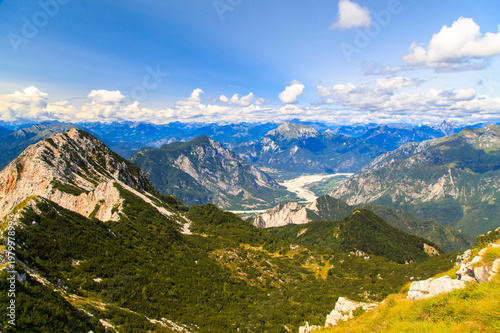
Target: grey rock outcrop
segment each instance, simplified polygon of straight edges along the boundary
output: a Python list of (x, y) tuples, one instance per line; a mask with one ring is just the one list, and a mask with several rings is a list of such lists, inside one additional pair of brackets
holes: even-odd
[(443, 276), (443, 277), (436, 279), (431, 278), (426, 280), (413, 282), (410, 287), (407, 298), (411, 300), (416, 300), (423, 299), (439, 295), (440, 294), (452, 291), (456, 289), (460, 289), (465, 287), (466, 283), (463, 281), (452, 279), (448, 276)]
[(473, 282), (484, 283), (489, 281), (498, 274), (500, 267), (500, 259), (496, 259), (490, 264), (484, 263), (484, 256), (489, 249), (496, 247), (500, 247), (498, 244), (490, 244), (484, 248), (475, 256), (471, 260), (472, 251), (468, 250), (457, 257), (460, 267), (456, 272), (457, 279), (451, 279), (448, 275), (437, 279), (431, 279), (420, 281), (416, 281), (412, 283), (408, 292), (407, 298), (411, 300), (417, 300), (427, 298), (458, 289), (464, 288), (467, 283)]
[(312, 325), (311, 327), (307, 321), (306, 322), (305, 326), (300, 326), (299, 329), (299, 333), (309, 333), (315, 331), (321, 330), (321, 327), (316, 325)]
[(334, 310), (326, 317), (325, 327), (331, 327), (336, 326), (339, 322), (348, 320), (354, 318), (353, 314), (356, 309), (361, 308), (366, 311), (370, 310), (378, 306), (378, 304), (374, 303), (355, 302), (347, 299), (343, 297), (339, 297), (338, 301), (336, 302)]
[[(484, 248), (471, 260), (466, 260), (462, 261), (459, 269), (456, 273), (459, 280), (466, 282), (475, 282), (484, 283), (491, 280), (497, 274), (500, 267), (500, 259), (496, 259), (491, 265), (487, 265), (483, 264), (484, 258), (485, 253), (491, 248), (500, 247), (500, 245), (496, 244), (489, 244), (488, 247)], [(469, 258), (470, 258), (471, 254), (470, 250), (466, 252)]]

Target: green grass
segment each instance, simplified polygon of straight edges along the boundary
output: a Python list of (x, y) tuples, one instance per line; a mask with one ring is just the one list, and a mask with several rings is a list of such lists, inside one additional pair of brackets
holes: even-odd
[(321, 181), (310, 184), (306, 187), (311, 191), (317, 196), (322, 196), (329, 193), (334, 189), (339, 186), (339, 184), (343, 181), (347, 180), (350, 177), (342, 176), (337, 176), (335, 177), (329, 178), (321, 180)]
[[(426, 300), (412, 301), (406, 299), (407, 288), (403, 288), (402, 293), (390, 296), (377, 308), (347, 322), (343, 322), (334, 328), (326, 329), (322, 331), (326, 333), (343, 332), (437, 332), (495, 332), (500, 331), (500, 280), (498, 276), (485, 284), (469, 283), (466, 288), (437, 296)], [(486, 264), (500, 257), (500, 250), (496, 248), (490, 248), (485, 256)], [(436, 277), (455, 272), (456, 267), (449, 272), (437, 275)]]
[(348, 323), (340, 325), (336, 328), (324, 332), (457, 332), (491, 332), (500, 330), (500, 281), (496, 279), (483, 285), (470, 284), (467, 288), (438, 296), (431, 299), (413, 302), (404, 299), (402, 295), (394, 296), (379, 308), (367, 313)]

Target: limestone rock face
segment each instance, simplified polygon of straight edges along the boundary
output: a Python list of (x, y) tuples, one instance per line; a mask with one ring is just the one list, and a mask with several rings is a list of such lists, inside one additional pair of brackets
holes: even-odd
[(302, 204), (295, 202), (288, 202), (290, 203), (281, 204), (273, 208), (268, 210), (261, 215), (256, 217), (254, 220), (254, 225), (261, 228), (280, 227), (289, 224), (304, 224), (310, 222), (311, 220), (307, 218), (307, 212), (305, 208)]
[[(88, 217), (92, 216), (103, 221), (118, 221), (121, 212), (123, 200), (120, 196), (117, 186), (130, 191), (146, 200), (151, 200), (146, 193), (154, 189), (145, 175), (138, 167), (122, 158), (113, 152), (100, 141), (86, 132), (75, 129), (58, 134), (30, 146), (0, 172), (0, 220), (6, 217), (12, 210), (16, 206), (27, 198), (38, 196), (51, 200), (63, 207)], [(165, 208), (157, 207), (164, 214), (169, 214)]]
[(338, 220), (344, 218), (352, 213), (355, 209), (338, 200), (327, 195), (318, 198), (310, 204), (304, 205), (296, 202), (284, 203), (268, 210), (254, 219), (253, 224), (258, 227), (262, 228), (277, 227), (284, 226), (288, 224), (305, 224), (313, 221)]
[(413, 282), (410, 287), (407, 298), (411, 300), (416, 300), (423, 299), (431, 297), (457, 289), (463, 288), (466, 286), (465, 282), (458, 280), (452, 279), (448, 276), (446, 276), (436, 279), (431, 278), (427, 280)]

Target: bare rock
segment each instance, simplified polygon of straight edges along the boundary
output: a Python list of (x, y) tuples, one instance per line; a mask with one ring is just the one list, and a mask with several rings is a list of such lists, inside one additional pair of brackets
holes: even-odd
[(325, 327), (332, 327), (337, 325), (341, 321), (346, 321), (353, 318), (353, 313), (357, 308), (362, 308), (366, 311), (374, 308), (379, 305), (374, 303), (369, 303), (357, 302), (349, 300), (343, 297), (339, 297), (338, 301), (336, 302), (335, 309), (326, 317)]
[(407, 298), (411, 300), (416, 300), (423, 299), (438, 295), (444, 293), (452, 291), (456, 289), (462, 289), (467, 285), (464, 281), (452, 279), (448, 276), (445, 276), (440, 278), (436, 279), (431, 278), (427, 280), (413, 282), (410, 287)]
[(300, 326), (299, 329), (299, 333), (309, 333), (311, 332), (320, 330), (321, 328), (320, 326), (314, 325), (310, 326), (307, 320), (305, 326)]

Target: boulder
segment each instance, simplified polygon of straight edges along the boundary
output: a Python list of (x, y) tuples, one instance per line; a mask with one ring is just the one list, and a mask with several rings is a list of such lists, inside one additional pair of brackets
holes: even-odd
[(416, 300), (423, 299), (438, 295), (442, 293), (449, 292), (456, 289), (460, 289), (465, 287), (466, 283), (463, 281), (452, 279), (448, 276), (446, 276), (436, 279), (431, 278), (427, 280), (413, 282), (410, 287), (407, 298), (411, 300)]

